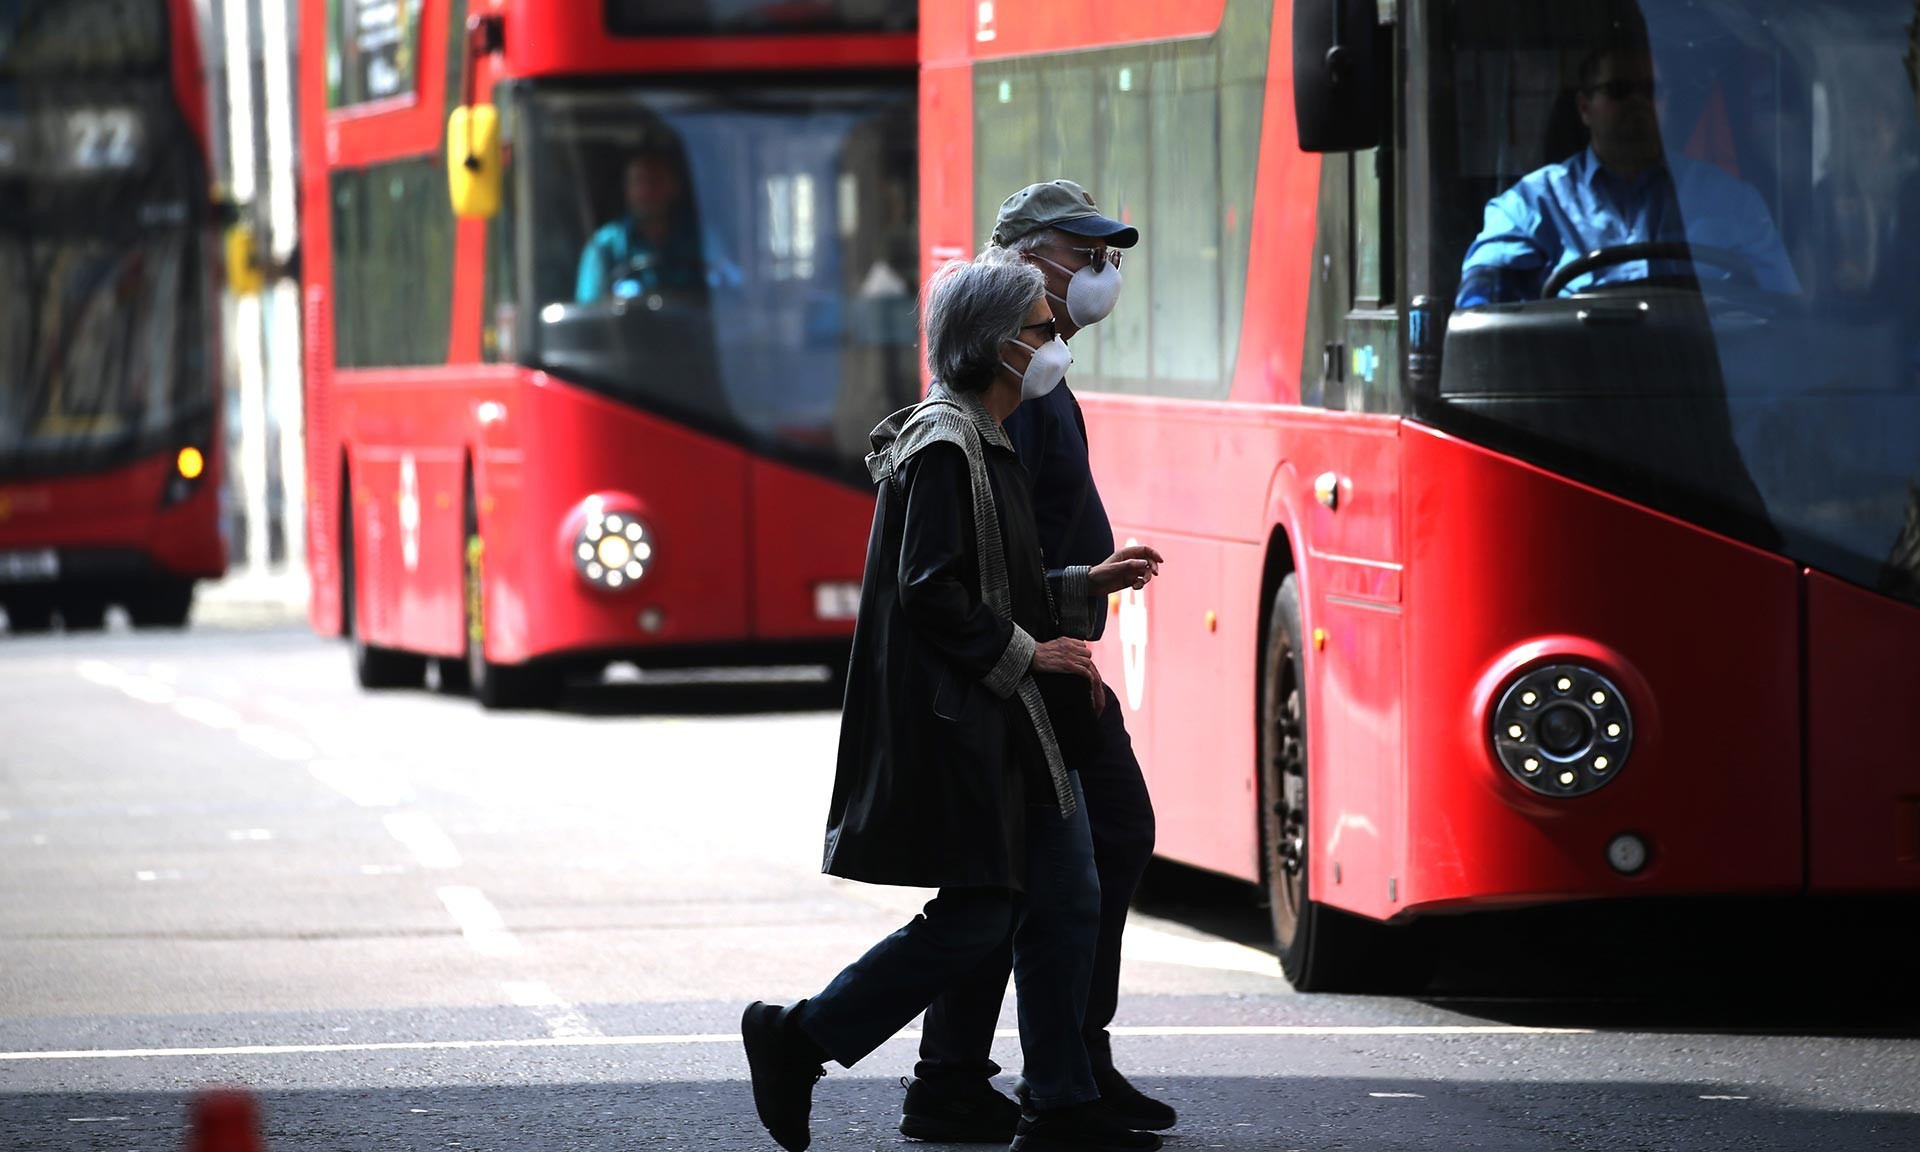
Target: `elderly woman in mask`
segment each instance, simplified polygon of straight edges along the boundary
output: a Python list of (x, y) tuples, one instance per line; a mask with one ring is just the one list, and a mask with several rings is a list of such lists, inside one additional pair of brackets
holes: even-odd
[(1160, 564), (1152, 549), (1130, 547), (1098, 566), (1067, 569), (1049, 579), (1038, 547), (1027, 481), (1001, 426), (1024, 396), (1042, 394), (1062, 380), (1070, 357), (1056, 334), (1041, 272), (1016, 260), (947, 265), (929, 286), (925, 310), (932, 387), (927, 399), (875, 428), (867, 467), (879, 490), (856, 628), (825, 847), (825, 872), (859, 881), (940, 889), (918, 917), (869, 950), (813, 997), (785, 1007), (756, 1002), (745, 1011), (742, 1028), (758, 1115), (777, 1141), (792, 1152), (808, 1147), (812, 1089), (828, 1059), (850, 1067), (912, 1021), (953, 980), (984, 963), (1013, 931), (1020, 1032), (1030, 1097), (1013, 1146), (1025, 1151), (1158, 1148), (1158, 1138), (1119, 1127), (1091, 1105), (1099, 1096), (1080, 1034), (1100, 905), (1091, 841), (1076, 778), (1064, 767), (1056, 726), (1088, 724), (1105, 691), (1083, 639), (1109, 592), (1145, 586)]

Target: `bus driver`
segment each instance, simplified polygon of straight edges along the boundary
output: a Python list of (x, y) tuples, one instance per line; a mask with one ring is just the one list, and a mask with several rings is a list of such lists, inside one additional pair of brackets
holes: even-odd
[[(1799, 284), (1766, 205), (1754, 188), (1712, 164), (1665, 153), (1657, 118), (1655, 69), (1646, 44), (1616, 43), (1596, 50), (1580, 67), (1577, 108), (1590, 136), (1590, 147), (1570, 159), (1535, 171), (1486, 205), (1484, 227), (1465, 257), (1456, 308), (1537, 299), (1556, 270), (1593, 251), (1632, 244), (1672, 241), (1725, 250), (1740, 256), (1764, 290), (1781, 294), (1798, 293)], [(1644, 260), (1603, 266), (1570, 284), (1570, 288), (1643, 280), (1654, 274)]]
[(623, 168), (624, 215), (596, 230), (582, 252), (577, 279), (576, 302), (585, 304), (613, 297), (628, 298), (665, 290), (696, 290), (707, 286), (700, 240), (689, 216), (685, 183), (676, 154), (658, 146), (631, 155)]

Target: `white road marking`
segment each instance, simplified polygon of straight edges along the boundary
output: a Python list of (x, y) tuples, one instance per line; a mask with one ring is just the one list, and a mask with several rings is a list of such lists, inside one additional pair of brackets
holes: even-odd
[[(454, 1051), (588, 1047), (653, 1047), (741, 1043), (736, 1033), (602, 1036), (241, 1046), (0, 1052), (0, 1062), (57, 1060), (138, 1059), (171, 1057), (190, 1058), (260, 1055), (300, 1055), (357, 1052)], [(1466, 1035), (1543, 1035), (1592, 1034), (1592, 1029), (1533, 1028), (1517, 1026), (1457, 1026), (1353, 1028), (1336, 1026), (1278, 1026), (1234, 1028), (1176, 1027), (1150, 1029), (1110, 1028), (1115, 1035), (1218, 1036), (1334, 1037), (1359, 1034), (1402, 1036)], [(921, 1030), (907, 1029), (891, 1038), (897, 1042), (920, 1040)], [(1017, 1039), (1017, 1030), (996, 1030), (996, 1038)]]
[(1371, 1092), (1367, 1095), (1373, 1098), (1384, 1099), (1425, 1099), (1424, 1095), (1415, 1093)]
[(603, 1035), (576, 1008), (561, 999), (549, 985), (540, 981), (512, 981), (503, 985), (513, 1003), (530, 1011), (547, 1025), (550, 1035), (557, 1038), (589, 1037)]
[(125, 673), (115, 666), (104, 661), (88, 660), (78, 663), (77, 672), (82, 678), (98, 685), (118, 689), (125, 678)]
[(316, 750), (309, 742), (298, 736), (270, 726), (257, 724), (246, 724), (239, 729), (238, 736), (242, 742), (276, 759), (289, 760), (311, 760), (316, 754)]
[(148, 677), (133, 675), (125, 675), (118, 686), (123, 693), (136, 700), (150, 704), (165, 705), (174, 703), (178, 697), (176, 690), (169, 685)]
[(1225, 940), (1201, 940), (1175, 934), (1143, 923), (1136, 917), (1129, 921), (1122, 943), (1123, 958), (1130, 961), (1168, 964), (1214, 970), (1244, 972), (1284, 980), (1277, 956), (1259, 949)]
[(520, 953), (520, 942), (507, 928), (499, 912), (479, 889), (469, 886), (446, 886), (438, 889), (438, 895), (471, 946), (484, 956), (511, 956)]
[(317, 780), (345, 796), (354, 803), (364, 807), (394, 807), (411, 801), (415, 796), (409, 785), (392, 770), (361, 762), (323, 759), (310, 763), (310, 771)]
[(183, 717), (219, 730), (239, 729), (245, 721), (239, 710), (219, 702), (196, 697), (180, 697), (173, 703), (174, 710)]
[(1751, 1096), (1739, 1095), (1702, 1095), (1698, 1098), (1704, 1101), (1744, 1101), (1751, 1100)]
[(178, 667), (172, 663), (157, 661), (149, 661), (147, 667), (147, 674), (155, 679), (170, 683), (176, 683), (178, 679)]
[(68, 1122), (77, 1123), (96, 1123), (120, 1121), (125, 1121), (130, 1118), (126, 1116), (91, 1116), (87, 1117), (67, 1117)]
[(452, 869), (460, 866), (463, 860), (456, 846), (430, 815), (415, 812), (390, 813), (383, 820), (389, 833), (407, 847), (422, 866), (437, 869)]

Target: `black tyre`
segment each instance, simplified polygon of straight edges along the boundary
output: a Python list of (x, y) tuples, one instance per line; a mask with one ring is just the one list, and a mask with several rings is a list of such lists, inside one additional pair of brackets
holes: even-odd
[(105, 627), (107, 602), (103, 593), (96, 589), (70, 589), (59, 597), (59, 610), (63, 627), (70, 632), (100, 631)]
[(29, 594), (17, 595), (8, 598), (5, 604), (8, 618), (8, 630), (15, 635), (44, 633), (52, 630), (54, 619), (54, 604), (50, 597)]
[(350, 500), (344, 500), (340, 523), (342, 544), (342, 600), (343, 624), (349, 636), (351, 661), (356, 681), (361, 688), (373, 690), (422, 686), (425, 676), (426, 658), (417, 654), (374, 646), (365, 642), (356, 610), (359, 602), (357, 552)]
[[(478, 527), (476, 498), (469, 478), (465, 500), (464, 564), (465, 584), (462, 600), (465, 642), (464, 681), (474, 698), (487, 710), (517, 709), (537, 706), (551, 701), (557, 694), (558, 686), (544, 669), (493, 663), (485, 655), (486, 634), (484, 584), (486, 545)], [(451, 662), (443, 663), (443, 675)]]
[(1273, 601), (1263, 658), (1260, 756), (1264, 871), (1276, 946), (1284, 973), (1298, 992), (1413, 991), (1427, 983), (1430, 972), (1409, 928), (1385, 926), (1332, 908), (1312, 898), (1307, 687), (1303, 644), (1305, 637), (1296, 576), (1284, 577)]
[(162, 628), (177, 629), (186, 626), (191, 613), (195, 585), (193, 580), (169, 580), (142, 587), (128, 595), (124, 605), (135, 628)]

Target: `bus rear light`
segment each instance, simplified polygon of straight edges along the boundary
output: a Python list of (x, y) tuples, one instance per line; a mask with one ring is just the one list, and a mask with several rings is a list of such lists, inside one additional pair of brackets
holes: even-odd
[(1586, 666), (1561, 664), (1537, 668), (1518, 677), (1506, 687), (1493, 714), (1491, 734), (1498, 758), (1513, 778), (1533, 792), (1556, 797), (1588, 795), (1615, 777), (1626, 762), (1632, 747), (1632, 718), (1622, 691), (1603, 673)]
[(571, 559), (577, 573), (588, 583), (603, 590), (616, 591), (641, 581), (651, 568), (655, 554), (652, 532), (634, 513), (608, 510), (604, 501), (597, 497), (586, 501), (584, 522), (571, 542)]

